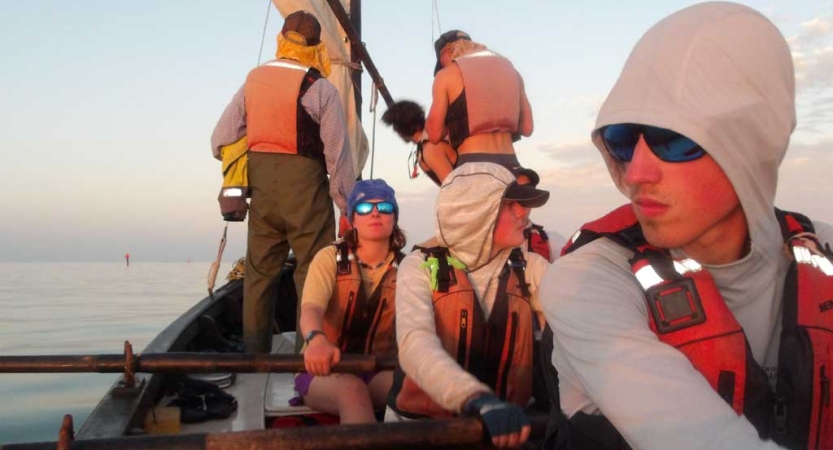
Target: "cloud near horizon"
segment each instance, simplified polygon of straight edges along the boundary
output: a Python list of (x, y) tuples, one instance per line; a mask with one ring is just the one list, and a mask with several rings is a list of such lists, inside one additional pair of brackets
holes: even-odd
[(796, 76), (796, 101), (799, 118), (797, 129), (802, 132), (815, 135), (824, 134), (833, 122), (833, 79), (830, 75), (833, 71), (833, 15), (826, 15), (813, 18), (801, 23), (798, 34), (787, 39), (792, 52)]

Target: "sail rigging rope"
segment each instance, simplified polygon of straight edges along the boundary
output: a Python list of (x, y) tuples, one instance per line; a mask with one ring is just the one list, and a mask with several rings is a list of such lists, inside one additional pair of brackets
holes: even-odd
[(372, 95), (370, 105), (370, 110), (373, 114), (373, 119), (371, 147), (371, 154), (370, 179), (373, 179), (374, 160), (375, 154), (375, 141), (376, 133), (377, 113), (378, 93), (379, 93), (377, 85), (373, 83)]
[(432, 33), (431, 41), (432, 47), (435, 40), (434, 33), (434, 19), (436, 19), (436, 23), (437, 25), (436, 29), (441, 35), (442, 28), (440, 23), (439, 8), (438, 10), (437, 0), (432, 0), (432, 14), (431, 35)]
[(257, 66), (261, 65), (260, 64), (265, 37), (269, 16), (271, 10), (272, 0), (268, 0), (267, 10), (266, 12), (266, 16), (263, 28), (262, 35), (259, 52), (257, 62)]

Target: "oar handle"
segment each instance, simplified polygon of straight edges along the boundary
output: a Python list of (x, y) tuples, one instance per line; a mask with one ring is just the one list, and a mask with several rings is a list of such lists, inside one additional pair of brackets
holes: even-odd
[[(468, 449), (481, 448), (483, 441), (483, 427), (479, 420), (472, 418), (454, 418), (443, 420), (426, 420), (405, 422), (289, 428), (223, 433), (173, 435), (159, 436), (138, 436), (104, 439), (80, 440), (71, 442), (71, 450), (99, 450), (116, 448), (120, 450), (169, 450), (177, 449), (200, 450), (238, 449), (283, 450), (339, 450), (400, 448), (417, 449), (432, 449), (443, 448)], [(57, 446), (53, 441), (40, 443), (0, 445), (0, 450), (54, 450)]]
[[(221, 372), (242, 373), (301, 372), (305, 370), (303, 355), (250, 354), (230, 353), (152, 353), (132, 356), (126, 364), (125, 355), (111, 354), (91, 355), (0, 356), (0, 373), (83, 373), (87, 372), (108, 373), (120, 373), (125, 371), (126, 365), (132, 368), (133, 372), (146, 373), (212, 373)], [(396, 358), (378, 358), (372, 355), (355, 355), (343, 354), (339, 364), (333, 366), (332, 371), (339, 373), (356, 373), (385, 370), (393, 370), (396, 366)]]

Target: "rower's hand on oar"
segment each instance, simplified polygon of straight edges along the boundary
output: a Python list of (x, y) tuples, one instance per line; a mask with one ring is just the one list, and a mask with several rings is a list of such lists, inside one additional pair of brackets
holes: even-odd
[(317, 376), (326, 376), (330, 374), (332, 366), (336, 365), (340, 360), (340, 350), (329, 342), (324, 334), (317, 336), (310, 340), (304, 352), (304, 358), (306, 371), (311, 374)]
[(515, 448), (526, 442), (529, 437), (531, 430), (530, 424), (522, 409), (515, 405), (501, 400), (491, 393), (484, 393), (468, 401), (462, 410), (465, 414), (478, 417), (482, 420), (485, 431), (491, 439), (493, 445), (500, 448)]

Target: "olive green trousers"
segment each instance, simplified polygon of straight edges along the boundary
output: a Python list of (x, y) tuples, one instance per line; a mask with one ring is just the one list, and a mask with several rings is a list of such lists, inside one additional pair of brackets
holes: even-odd
[(284, 154), (249, 152), (248, 176), (251, 189), (251, 199), (248, 223), (248, 237), (244, 287), (243, 315), (244, 343), (248, 353), (268, 353), (271, 349), (273, 331), (272, 326), (275, 307), (272, 300), (274, 283), (288, 256), (290, 248), (297, 259), (294, 278), (299, 301), (302, 297), (304, 282), (312, 257), (321, 249), (335, 240), (335, 224), (333, 204), (329, 194), (329, 184), (324, 163), (303, 156)]

